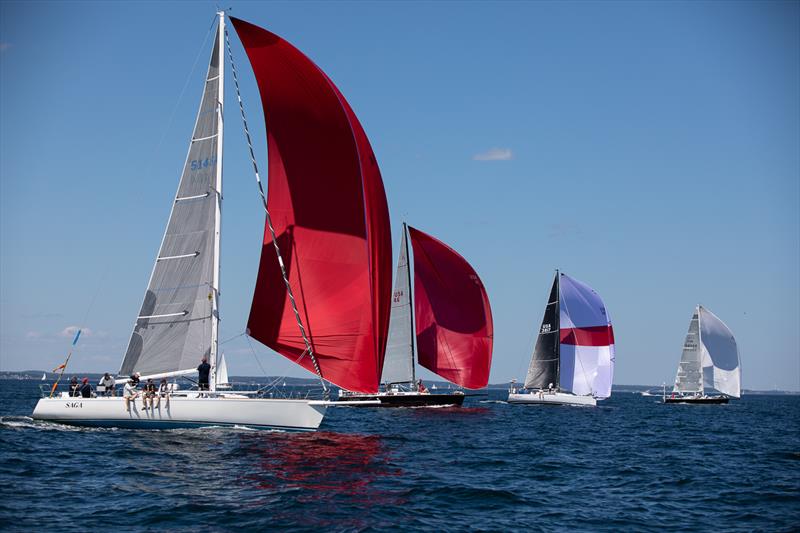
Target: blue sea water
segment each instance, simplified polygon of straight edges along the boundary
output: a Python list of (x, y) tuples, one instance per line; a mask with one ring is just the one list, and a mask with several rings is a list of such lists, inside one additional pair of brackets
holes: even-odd
[(376, 409), (330, 408), (318, 433), (286, 433), (239, 429), (150, 430), (84, 429), (33, 421), (29, 418), (40, 391), (34, 381), (0, 381), (0, 529), (9, 531), (90, 530), (288, 530), (375, 531), (396, 527), (413, 530), (655, 531), (659, 530), (792, 531), (800, 530), (800, 396), (746, 396), (725, 406), (661, 405), (660, 398), (620, 392), (597, 408), (520, 406), (505, 404), (503, 391), (490, 391), (488, 397), (468, 397), (463, 408)]

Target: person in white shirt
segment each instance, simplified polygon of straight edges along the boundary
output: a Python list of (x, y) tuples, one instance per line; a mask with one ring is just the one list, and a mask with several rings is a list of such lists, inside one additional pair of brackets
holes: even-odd
[(135, 400), (139, 395), (137, 387), (139, 380), (135, 376), (127, 381), (124, 386), (123, 392), (123, 396), (125, 399), (126, 409), (130, 412), (130, 403), (133, 402), (135, 409)]
[(115, 396), (115, 390), (114, 388), (115, 382), (114, 378), (111, 377), (109, 373), (105, 373), (102, 379), (100, 380), (99, 385), (104, 386), (104, 396)]

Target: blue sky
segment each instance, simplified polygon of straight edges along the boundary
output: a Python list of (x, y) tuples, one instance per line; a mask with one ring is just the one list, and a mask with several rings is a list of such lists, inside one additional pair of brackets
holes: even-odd
[[(795, 2), (437, 2), (319, 2), (261, 3), (231, 2), (232, 14), (273, 30), (300, 48), (328, 73), (351, 103), (370, 138), (384, 176), (396, 241), (403, 220), (449, 243), (473, 264), (489, 290), (496, 328), (492, 383), (524, 376), (555, 267), (593, 286), (603, 297), (614, 321), (617, 344), (616, 384), (672, 382), (694, 304), (703, 303), (730, 326), (740, 346), (744, 387), (800, 389), (800, 6)], [(94, 3), (0, 2), (0, 370), (51, 369), (63, 360), (76, 325), (87, 328), (70, 367), (76, 371), (118, 370), (168, 215), (197, 108), (211, 40), (201, 47), (214, 18), (214, 2)], [(263, 218), (238, 118), (227, 122), (222, 257), (222, 340), (243, 332), (258, 260)], [(307, 375), (264, 347), (240, 337), (222, 345), (232, 374), (268, 374)], [(261, 166), (265, 167), (264, 131), (257, 89), (240, 44), (233, 42)]]

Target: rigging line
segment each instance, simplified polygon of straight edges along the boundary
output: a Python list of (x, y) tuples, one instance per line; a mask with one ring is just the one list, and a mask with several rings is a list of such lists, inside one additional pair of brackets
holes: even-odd
[(144, 174), (146, 177), (150, 175), (157, 156), (170, 129), (182, 100), (195, 72), (201, 56), (205, 48), (208, 38), (212, 31), (217, 18), (215, 15), (199, 50), (189, 73), (187, 76), (182, 89), (162, 133), (161, 137), (156, 146), (153, 157), (150, 158), (150, 162)]
[(226, 27), (225, 32), (225, 38), (232, 70), (236, 92), (247, 142), (254, 172), (266, 217), (266, 222), (271, 235), (273, 245), (276, 253), (282, 276), (297, 324), (306, 347), (306, 352), (310, 357), (315, 371), (321, 382), (326, 399), (329, 395), (329, 390), (322, 375), (317, 359), (314, 354), (311, 343), (307, 335), (299, 313), (291, 285), (289, 281), (267, 204), (267, 200), (259, 174), (242, 100), (239, 83), (228, 32)]

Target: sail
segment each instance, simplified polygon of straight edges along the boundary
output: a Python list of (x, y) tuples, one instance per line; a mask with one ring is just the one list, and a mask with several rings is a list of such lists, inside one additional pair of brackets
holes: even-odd
[(413, 333), (411, 299), (410, 274), (408, 256), (408, 246), (406, 232), (404, 225), (400, 246), (400, 252), (396, 274), (394, 290), (392, 296), (391, 311), (387, 344), (382, 377), (382, 383), (405, 383), (414, 381)]
[(525, 382), (525, 388), (532, 389), (545, 389), (558, 382), (559, 342), (558, 295), (558, 274), (556, 274), (545, 309), (544, 315)]
[(684, 342), (682, 355), (677, 372), (673, 392), (678, 393), (698, 393), (702, 394), (704, 390), (702, 378), (701, 359), (699, 332), (699, 317), (697, 309), (691, 319), (688, 331)]
[[(390, 313), (392, 266), (389, 214), (379, 168), (362, 126), (337, 88), (317, 66), (285, 40), (252, 24), (231, 18), (248, 56), (260, 90), (267, 131), (268, 171), (268, 207), (296, 303), (323, 377), (340, 387), (359, 392), (376, 392), (380, 381)], [(313, 361), (304, 353), (305, 347), (289, 300), (269, 231), (265, 229), (259, 270), (248, 323), (249, 335), (312, 372)]]
[(224, 384), (229, 384), (229, 379), (226, 362), (224, 354), (221, 354), (219, 361), (216, 367), (216, 373), (215, 375), (217, 385)]
[(611, 395), (615, 354), (613, 329), (609, 315), (599, 294), (586, 284), (561, 273), (559, 287), (560, 331), (560, 365), (559, 376), (560, 388), (578, 395), (591, 395), (597, 398), (605, 398)]
[(408, 227), (414, 254), (414, 287), (418, 357), (419, 363), (447, 380), (466, 388), (475, 389), (487, 386), (491, 364), (493, 341), (493, 326), (489, 300), (481, 280), (467, 261), (451, 248), (434, 238), (416, 229)]
[(700, 337), (702, 352), (701, 358), (704, 387), (714, 389), (722, 393), (735, 398), (739, 398), (741, 390), (741, 373), (738, 349), (734, 336), (728, 327), (717, 317), (713, 313), (699, 305), (699, 315)]
[(130, 375), (136, 372), (146, 375), (194, 371), (202, 357), (212, 356), (212, 330), (216, 327), (212, 317), (216, 304), (215, 253), (218, 247), (217, 222), (219, 191), (217, 167), (219, 132), (220, 42), (218, 33), (214, 44), (203, 93), (188, 153), (163, 239), (120, 371), (120, 375)]

